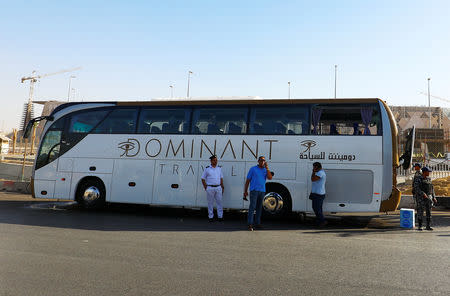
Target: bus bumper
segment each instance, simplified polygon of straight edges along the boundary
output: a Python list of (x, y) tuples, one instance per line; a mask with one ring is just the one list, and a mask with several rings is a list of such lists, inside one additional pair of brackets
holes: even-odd
[(400, 190), (395, 187), (393, 187), (391, 195), (388, 200), (385, 200), (381, 202), (380, 211), (381, 212), (395, 211), (397, 208), (400, 202), (401, 198), (401, 194)]

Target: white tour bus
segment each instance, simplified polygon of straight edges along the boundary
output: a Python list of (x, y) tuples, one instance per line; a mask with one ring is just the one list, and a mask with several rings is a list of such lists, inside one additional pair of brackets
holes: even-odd
[(248, 202), (242, 199), (245, 179), (249, 168), (257, 164), (257, 156), (264, 155), (274, 176), (267, 184), (267, 193), (263, 204), (265, 212), (280, 215), (290, 212), (312, 212), (310, 194), (312, 162), (320, 161), (327, 175), (324, 212), (374, 212), (395, 210), (400, 200), (400, 192), (396, 187), (395, 169), (398, 165), (397, 142), (397, 130), (393, 116), (386, 103), (379, 99), (313, 99), (309, 100), (212, 99), (208, 100), (164, 100), (144, 102), (91, 102), (69, 103), (58, 106), (50, 116), (33, 119), (28, 126), (39, 120), (46, 120), (31, 180), (33, 197), (75, 200), (87, 208), (101, 207), (105, 202), (129, 203), (196, 208), (208, 206), (200, 177), (212, 154), (216, 154), (224, 174), (224, 209), (248, 209)]

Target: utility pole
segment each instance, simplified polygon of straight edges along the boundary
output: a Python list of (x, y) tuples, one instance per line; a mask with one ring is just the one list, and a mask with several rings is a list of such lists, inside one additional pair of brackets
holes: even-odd
[(36, 134), (37, 123), (36, 122), (33, 124), (32, 133), (31, 142), (30, 155), (33, 155), (34, 153), (34, 149)]
[(24, 150), (23, 159), (22, 163), (21, 176), (20, 180), (23, 181), (24, 181), (25, 162), (26, 161), (27, 149), (27, 138), (25, 138), (24, 145)]
[(13, 154), (15, 154), (16, 149), (17, 133), (18, 132), (17, 129), (13, 129)]
[(431, 78), (426, 79), (428, 80), (428, 99), (429, 115), (429, 126), (430, 130), (432, 128), (431, 119), (431, 112), (430, 97), (430, 80)]
[(187, 98), (191, 97), (190, 96), (190, 92), (189, 94), (190, 88), (190, 75), (194, 73), (192, 71), (188, 71), (188, 78), (187, 93)]
[(335, 65), (335, 78), (334, 93), (334, 97), (336, 100), (337, 95), (336, 97), (337, 89), (337, 65)]
[(288, 81), (288, 99), (290, 99), (290, 91), (291, 83), (292, 82)]

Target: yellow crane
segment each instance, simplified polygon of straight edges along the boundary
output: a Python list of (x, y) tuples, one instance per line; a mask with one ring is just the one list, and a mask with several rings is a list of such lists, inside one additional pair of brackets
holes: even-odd
[(74, 71), (79, 70), (83, 67), (76, 67), (76, 68), (60, 70), (60, 71), (50, 73), (39, 75), (38, 76), (36, 71), (32, 72), (31, 76), (21, 78), (21, 83), (25, 83), (24, 82), (29, 80), (30, 82), (30, 89), (28, 102), (24, 118), (23, 126), (22, 128), (24, 131), (28, 123), (31, 118), (31, 112), (33, 99), (34, 87), (35, 83), (40, 79), (46, 77), (60, 74)]

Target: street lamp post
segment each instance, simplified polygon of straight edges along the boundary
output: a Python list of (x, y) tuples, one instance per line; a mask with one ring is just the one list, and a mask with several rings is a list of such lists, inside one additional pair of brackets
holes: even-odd
[(170, 87), (171, 91), (171, 98), (173, 98), (173, 85), (168, 86)]
[(335, 78), (334, 93), (334, 97), (336, 100), (337, 86), (337, 65), (335, 65)]
[(73, 78), (76, 78), (76, 76), (72, 75), (69, 77), (69, 81), (68, 92), (67, 100), (69, 103), (70, 98), (71, 86), (71, 82)]
[(291, 83), (292, 82), (288, 81), (288, 99), (290, 99), (290, 89)]
[(190, 75), (194, 73), (192, 71), (188, 71), (188, 78), (187, 93), (187, 98), (191, 97), (190, 96), (190, 92), (189, 94), (190, 88)]
[(429, 126), (430, 130), (432, 128), (431, 119), (431, 112), (430, 97), (430, 82), (431, 78), (426, 79), (428, 80), (428, 99), (429, 115)]

